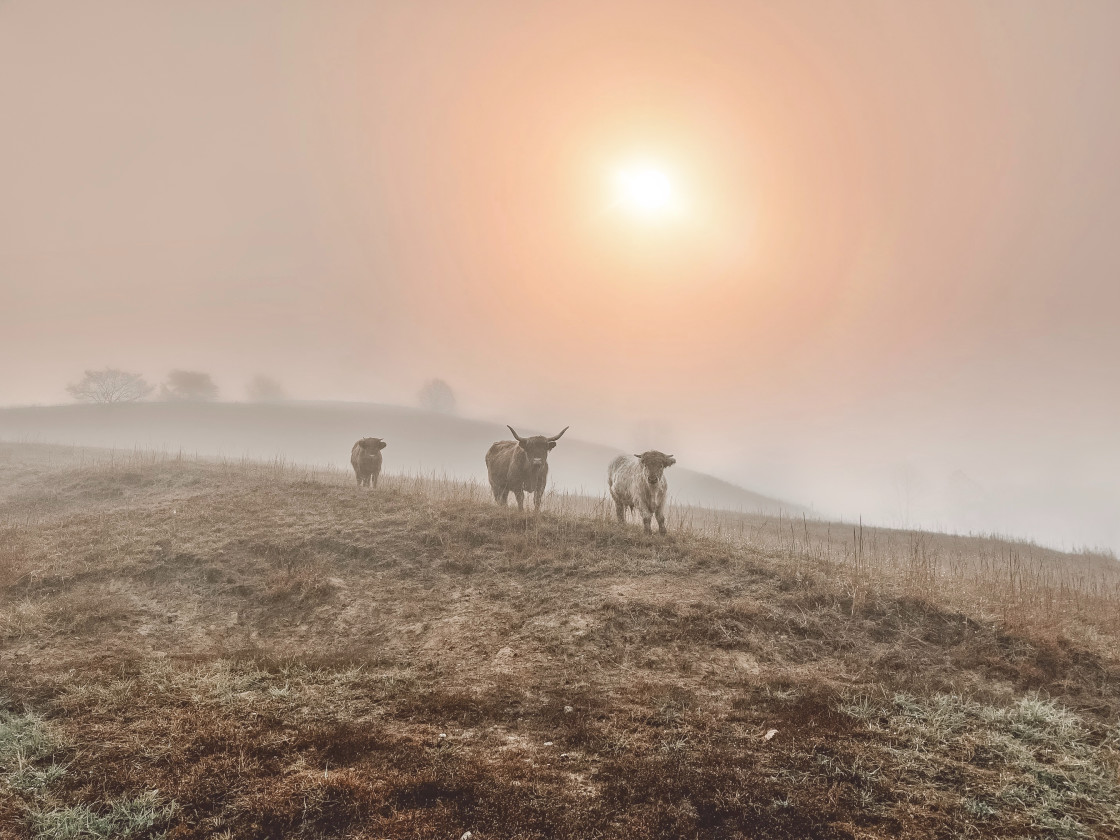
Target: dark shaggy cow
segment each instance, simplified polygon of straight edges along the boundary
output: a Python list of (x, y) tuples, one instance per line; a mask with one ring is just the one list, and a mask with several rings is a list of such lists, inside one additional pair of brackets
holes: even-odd
[(355, 473), (358, 486), (368, 486), (377, 487), (379, 475), (382, 467), (383, 457), (380, 451), (388, 445), (380, 438), (369, 437), (357, 441), (352, 448), (351, 463)]
[(644, 530), (651, 533), (651, 519), (656, 517), (660, 534), (666, 534), (664, 508), (667, 491), (667, 482), (664, 476), (664, 470), (675, 463), (675, 458), (652, 450), (633, 457), (622, 455), (613, 460), (608, 469), (608, 482), (611, 495), (615, 503), (618, 522), (625, 522), (624, 509), (637, 510), (643, 520)]
[(485, 459), (490, 484), (496, 501), (503, 506), (508, 505), (508, 495), (512, 491), (516, 498), (519, 510), (524, 510), (524, 493), (533, 492), (535, 509), (539, 511), (546, 486), (548, 472), (547, 455), (556, 446), (556, 442), (566, 431), (567, 427), (553, 437), (537, 436), (522, 438), (511, 426), (507, 426), (517, 440), (496, 442), (490, 448)]

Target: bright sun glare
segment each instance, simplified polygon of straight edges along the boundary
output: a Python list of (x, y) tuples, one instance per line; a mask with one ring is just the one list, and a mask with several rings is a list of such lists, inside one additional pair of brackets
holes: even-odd
[(619, 205), (634, 213), (647, 216), (657, 215), (670, 209), (673, 201), (673, 191), (672, 184), (664, 172), (651, 168), (634, 168), (616, 172), (616, 195)]

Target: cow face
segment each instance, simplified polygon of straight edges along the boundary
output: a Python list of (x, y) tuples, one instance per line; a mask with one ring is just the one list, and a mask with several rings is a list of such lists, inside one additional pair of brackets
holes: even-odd
[(556, 446), (556, 442), (566, 431), (568, 427), (553, 437), (538, 436), (526, 437), (520, 437), (511, 426), (507, 426), (513, 434), (521, 450), (523, 450), (528, 458), (531, 467), (538, 467), (546, 463), (548, 453)]
[(520, 447), (526, 454), (532, 466), (537, 466), (546, 463), (548, 453), (557, 445), (554, 441), (548, 441), (544, 436), (533, 436), (522, 440), (518, 442)]
[(662, 479), (664, 470), (676, 463), (675, 458), (654, 450), (634, 455), (639, 461), (646, 479), (650, 485), (657, 485)]
[(360, 441), (360, 445), (364, 451), (370, 454), (373, 454), (385, 448), (387, 445), (381, 438), (365, 438)]

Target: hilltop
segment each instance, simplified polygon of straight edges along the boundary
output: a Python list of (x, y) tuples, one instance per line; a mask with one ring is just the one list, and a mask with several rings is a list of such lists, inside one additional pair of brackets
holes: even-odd
[[(484, 455), (493, 441), (510, 437), (504, 425), (398, 406), (358, 403), (293, 402), (270, 404), (218, 403), (151, 403), (106, 405), (70, 405), (0, 409), (0, 440), (38, 442), (131, 450), (137, 447), (209, 456), (246, 457), (267, 460), (276, 458), (300, 464), (348, 466), (351, 445), (363, 435), (386, 438), (385, 471), (418, 474), (437, 473), (460, 479), (486, 481)], [(799, 505), (774, 499), (680, 465), (672, 469), (670, 494), (678, 503), (740, 511), (801, 515), (808, 512)], [(596, 495), (606, 492), (606, 466), (621, 450), (580, 440), (577, 432), (568, 432), (550, 461), (550, 484), (559, 489)]]
[(1041, 553), (1025, 564), (1026, 545), (843, 529), (814, 536), (808, 524), (674, 510), (668, 539), (615, 525), (597, 500), (551, 493), (540, 517), (497, 508), (479, 486), (392, 476), (378, 491), (358, 491), (343, 471), (0, 443), (0, 837), (93, 837), (246, 838), (543, 838), (770, 838), (1113, 837), (1120, 831), (1120, 625), (1120, 579), (1106, 558)]

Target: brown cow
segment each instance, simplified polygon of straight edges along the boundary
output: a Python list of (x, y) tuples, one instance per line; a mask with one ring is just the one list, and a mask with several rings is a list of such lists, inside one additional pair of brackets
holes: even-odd
[(511, 426), (507, 426), (516, 440), (495, 442), (490, 448), (485, 459), (490, 484), (496, 501), (503, 506), (508, 505), (508, 495), (512, 491), (516, 498), (519, 510), (524, 510), (524, 494), (531, 491), (534, 495), (535, 510), (539, 511), (548, 476), (547, 455), (556, 445), (556, 441), (567, 431), (567, 427), (553, 437), (537, 436), (522, 438)]
[(352, 448), (351, 463), (355, 473), (358, 486), (368, 486), (377, 487), (379, 476), (382, 466), (383, 458), (381, 452), (387, 445), (381, 438), (368, 437), (357, 441)]

